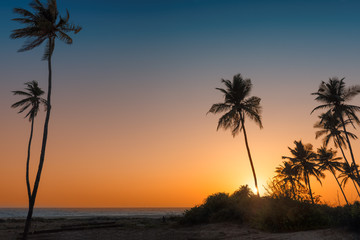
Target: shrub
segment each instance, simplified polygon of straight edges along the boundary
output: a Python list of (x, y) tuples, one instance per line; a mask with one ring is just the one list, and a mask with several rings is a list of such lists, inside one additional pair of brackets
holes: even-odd
[(218, 193), (211, 195), (206, 199), (202, 205), (194, 207), (189, 210), (185, 212), (184, 216), (181, 222), (187, 224), (198, 224), (203, 223), (214, 222), (233, 221), (242, 222), (248, 214), (249, 207), (251, 194), (251, 190), (246, 186), (242, 187), (236, 191), (230, 196), (226, 193)]
[(316, 204), (282, 197), (273, 198), (269, 197), (264, 197), (260, 198), (254, 195), (247, 186), (242, 186), (231, 195), (224, 193), (217, 193), (209, 196), (202, 205), (193, 208), (185, 212), (181, 220), (182, 224), (196, 224), (216, 222), (227, 222), (231, 221), (239, 223), (245, 222), (256, 228), (268, 231), (277, 232), (306, 230), (331, 227), (348, 227), (352, 230), (360, 231), (360, 202), (355, 202), (354, 204), (341, 207), (331, 207), (326, 205)]

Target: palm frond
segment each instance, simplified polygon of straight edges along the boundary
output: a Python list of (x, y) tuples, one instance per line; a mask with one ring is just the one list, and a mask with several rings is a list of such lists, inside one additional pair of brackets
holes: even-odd
[(63, 32), (59, 30), (57, 34), (57, 36), (59, 39), (67, 44), (72, 44), (73, 41), (70, 37), (70, 36)]
[(31, 97), (30, 97), (23, 99), (11, 105), (12, 108), (16, 108), (24, 105), (31, 101)]
[(209, 111), (207, 112), (210, 113), (215, 113), (213, 114), (224, 112), (230, 110), (232, 106), (229, 105), (224, 103), (216, 103), (218, 104), (213, 104)]
[(15, 95), (19, 95), (31, 97), (32, 95), (30, 93), (23, 91), (13, 91), (11, 92)]
[(25, 17), (29, 17), (30, 19), (34, 19), (35, 17), (35, 15), (29, 11), (25, 9), (19, 8), (14, 8), (13, 11), (15, 13), (21, 15)]
[(24, 45), (18, 50), (18, 52), (22, 52), (27, 51), (39, 46), (40, 45), (45, 41), (45, 38), (40, 37), (34, 40), (30, 40), (26, 41)]

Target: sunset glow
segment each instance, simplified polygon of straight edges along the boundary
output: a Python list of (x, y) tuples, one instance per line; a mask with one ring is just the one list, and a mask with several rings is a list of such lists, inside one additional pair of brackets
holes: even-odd
[[(359, 3), (355, 1), (321, 1), (317, 3), (296, 1), (293, 5), (284, 1), (263, 1), (259, 4), (252, 1), (152, 1), (78, 1), (58, 0), (62, 12), (69, 8), (72, 20), (84, 27), (71, 46), (60, 43), (56, 46), (54, 54), (52, 114), (50, 119), (48, 143), (43, 173), (36, 202), (38, 207), (192, 207), (203, 202), (208, 195), (218, 192), (232, 193), (242, 185), (247, 185), (256, 193), (243, 135), (232, 136), (230, 131), (216, 130), (220, 115), (206, 114), (212, 104), (223, 101), (223, 96), (215, 88), (222, 87), (221, 79), (230, 79), (239, 72), (254, 83), (251, 95), (261, 97), (263, 130), (250, 120), (246, 120), (248, 139), (258, 179), (259, 193), (264, 197), (266, 184), (275, 174), (275, 168), (282, 163), (282, 156), (288, 156), (295, 139), (313, 144), (315, 149), (321, 146), (321, 139), (315, 139), (314, 125), (320, 112), (310, 113), (318, 104), (310, 93), (316, 92), (320, 83), (334, 76), (345, 77), (347, 86), (360, 84), (360, 57)], [(10, 31), (19, 26), (9, 20), (15, 17), (11, 10), (15, 7), (26, 7), (23, 1), (4, 0), (0, 3), (2, 43), (0, 103), (1, 114), (0, 137), (0, 207), (27, 207), (25, 176), (26, 151), (30, 129), (30, 122), (9, 106), (20, 99), (10, 91), (22, 89), (25, 81), (37, 80), (43, 89), (47, 88), (47, 64), (41, 59), (43, 48), (17, 54), (23, 40), (9, 40)], [(344, 204), (335, 181), (327, 172), (322, 186), (313, 179), (313, 191), (330, 205)], [(35, 133), (31, 158), (31, 178), (34, 182), (40, 154), (42, 131), (45, 114), (43, 108), (35, 120)], [(350, 201), (360, 200), (352, 184), (348, 183), (344, 189)], [(355, 157), (360, 163), (360, 140), (352, 141)], [(360, 105), (360, 95), (351, 104)], [(360, 137), (359, 127), (352, 132)]]

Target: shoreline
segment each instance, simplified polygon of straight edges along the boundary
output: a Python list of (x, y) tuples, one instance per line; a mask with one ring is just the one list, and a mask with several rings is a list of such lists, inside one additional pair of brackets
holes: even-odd
[[(349, 232), (344, 229), (322, 229), (296, 232), (276, 233), (272, 233), (259, 230), (250, 227), (244, 224), (228, 223), (216, 223), (188, 226), (179, 225), (177, 221), (178, 217), (171, 217), (165, 218), (165, 223), (162, 218), (117, 217), (109, 216), (105, 217), (57, 218), (34, 218), (30, 232), (29, 239), (62, 239), (66, 240), (87, 239), (91, 240), (100, 239), (118, 239), (129, 240), (133, 239), (162, 240), (206, 240), (225, 239), (229, 240), (242, 239), (315, 239), (319, 240), (324, 239), (330, 240), (341, 239), (360, 239), (360, 235), (353, 232)], [(25, 219), (9, 219), (0, 221), (0, 239), (17, 239), (21, 235), (24, 225)]]
[[(82, 218), (103, 217), (126, 217), (133, 218), (131, 217), (148, 218), (156, 218), (164, 216), (182, 216), (187, 208), (165, 208), (142, 208), (137, 208), (38, 208), (34, 209), (33, 218), (46, 218), (50, 219), (59, 218), (69, 218), (78, 217)], [(26, 219), (28, 209), (26, 208), (0, 208), (0, 220), (13, 219)]]

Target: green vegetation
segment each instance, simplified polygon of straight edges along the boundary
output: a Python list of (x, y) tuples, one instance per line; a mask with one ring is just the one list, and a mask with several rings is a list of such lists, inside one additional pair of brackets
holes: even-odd
[(280, 197), (269, 192), (268, 196), (259, 198), (251, 192), (250, 188), (246, 185), (241, 187), (231, 195), (226, 193), (217, 193), (207, 197), (203, 204), (186, 211), (181, 221), (182, 224), (188, 225), (219, 222), (227, 222), (244, 223), (256, 228), (268, 231), (277, 232), (305, 230), (333, 227), (347, 227), (351, 230), (359, 231), (360, 219), (360, 202), (355, 202), (354, 204), (341, 207), (332, 207), (320, 204), (311, 204), (310, 199), (296, 200), (285, 197)]

